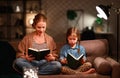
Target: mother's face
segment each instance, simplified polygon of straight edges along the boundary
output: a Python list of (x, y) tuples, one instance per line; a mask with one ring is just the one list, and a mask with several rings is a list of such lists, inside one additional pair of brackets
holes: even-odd
[(39, 21), (35, 26), (36, 32), (39, 34), (41, 34), (45, 32), (46, 30), (46, 21), (43, 21), (42, 19), (40, 20)]

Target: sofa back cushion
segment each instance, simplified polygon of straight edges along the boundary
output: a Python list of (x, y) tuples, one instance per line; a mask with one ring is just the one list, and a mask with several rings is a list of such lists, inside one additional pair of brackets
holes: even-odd
[(87, 55), (87, 60), (93, 63), (93, 61), (95, 58), (96, 57), (100, 56), (98, 57), (104, 57), (108, 55), (108, 41), (105, 39), (97, 39), (95, 40), (89, 40), (81, 41), (81, 43), (80, 44), (85, 47)]

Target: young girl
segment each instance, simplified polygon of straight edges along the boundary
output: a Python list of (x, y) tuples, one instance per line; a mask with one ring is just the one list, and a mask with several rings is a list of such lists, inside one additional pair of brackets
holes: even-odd
[[(87, 73), (91, 73), (95, 71), (92, 67), (92, 64), (90, 62), (86, 62), (86, 55), (85, 48), (79, 44), (80, 42), (80, 32), (76, 29), (78, 28), (72, 27), (70, 28), (69, 28), (66, 34), (66, 38), (67, 44), (66, 44), (61, 48), (60, 55), (60, 62), (61, 62), (63, 66), (62, 67), (62, 73), (67, 74), (78, 74), (82, 72)], [(68, 63), (67, 58), (68, 53), (70, 53), (77, 58), (78, 57), (82, 54), (84, 55), (82, 58), (82, 60), (80, 62), (83, 64), (81, 65), (75, 69), (70, 68), (68, 64), (67, 66), (67, 61)]]

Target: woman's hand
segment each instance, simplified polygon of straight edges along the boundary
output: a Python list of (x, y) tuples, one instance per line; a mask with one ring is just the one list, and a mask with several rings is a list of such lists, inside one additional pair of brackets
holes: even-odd
[(31, 61), (35, 59), (36, 58), (31, 55), (27, 55), (29, 56), (26, 56), (26, 60)]
[(58, 57), (58, 55), (53, 53), (52, 55), (57, 59)]
[(49, 55), (45, 56), (45, 59), (48, 61), (52, 61), (56, 59), (52, 54), (47, 54)]
[(67, 64), (67, 59), (65, 58), (59, 61), (63, 64)]

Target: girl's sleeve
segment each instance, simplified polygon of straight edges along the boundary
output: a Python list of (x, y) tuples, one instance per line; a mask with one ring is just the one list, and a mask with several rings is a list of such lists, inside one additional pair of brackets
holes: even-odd
[(61, 60), (67, 57), (67, 55), (66, 50), (64, 45), (60, 50), (60, 60)]
[(83, 53), (84, 54), (83, 59), (85, 62), (87, 60), (86, 56), (86, 52), (84, 47), (81, 47), (81, 53)]

